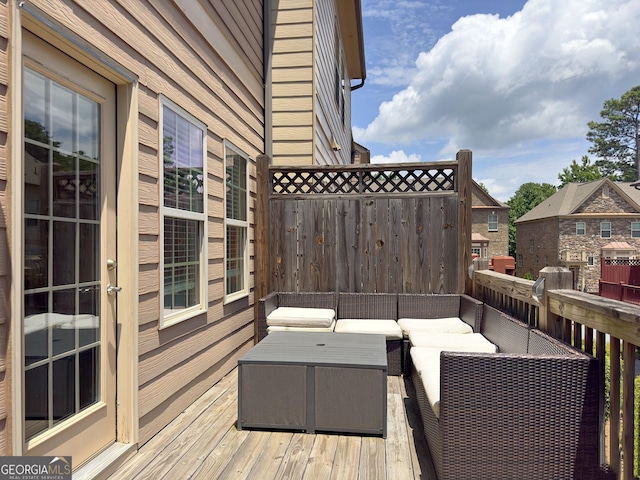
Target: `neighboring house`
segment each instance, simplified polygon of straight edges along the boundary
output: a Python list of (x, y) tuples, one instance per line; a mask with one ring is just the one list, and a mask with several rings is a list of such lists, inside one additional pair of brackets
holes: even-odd
[(477, 182), (473, 181), (472, 194), (472, 253), (478, 255), (478, 258), (489, 260), (495, 256), (504, 256), (508, 255), (508, 220), (509, 206), (497, 200), (487, 193), (482, 188)]
[(363, 85), (366, 75), (360, 0), (275, 0), (271, 10), (271, 61), (267, 66), (267, 97), (272, 99), (272, 114), (266, 112), (266, 154), (270, 156), (274, 165), (301, 165), (352, 164), (354, 151), (351, 127), (351, 92)]
[(635, 258), (640, 248), (640, 191), (630, 183), (616, 182), (605, 178), (588, 183), (570, 183), (516, 221), (517, 245), (516, 272), (519, 277), (529, 272), (533, 278), (537, 278), (539, 270), (548, 265), (566, 267), (574, 273), (574, 288), (594, 293), (598, 293), (598, 281), (600, 277), (600, 258)]

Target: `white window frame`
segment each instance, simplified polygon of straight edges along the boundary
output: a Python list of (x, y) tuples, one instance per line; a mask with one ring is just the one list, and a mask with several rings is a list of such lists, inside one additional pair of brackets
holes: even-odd
[[(600, 237), (603, 238), (611, 238), (612, 236), (611, 222), (605, 221), (601, 222), (600, 223)], [(606, 223), (608, 225), (608, 229), (604, 228), (603, 228)], [(603, 235), (603, 233), (608, 231), (608, 236)]]
[[(239, 148), (229, 141), (225, 139), (224, 144), (224, 163), (223, 167), (224, 177), (224, 244), (224, 298), (223, 303), (226, 304), (248, 296), (249, 294), (249, 277), (250, 273), (249, 264), (249, 204), (250, 200), (249, 173), (250, 157)], [(246, 212), (244, 221), (230, 218), (227, 217), (227, 193), (226, 183), (227, 153), (229, 149), (244, 159), (246, 163), (245, 173), (246, 177), (245, 181), (246, 189)], [(244, 256), (243, 261), (244, 265), (243, 272), (243, 288), (235, 292), (227, 293), (227, 284), (228, 280), (227, 269), (227, 227), (230, 226), (244, 228), (245, 233), (244, 238)]]
[(595, 260), (594, 256), (590, 255), (591, 256), (587, 256), (587, 266), (594, 266), (595, 264)]
[(576, 222), (576, 235), (581, 235), (581, 236), (586, 234), (586, 222)]
[[(160, 150), (159, 157), (160, 211), (160, 247), (159, 251), (160, 287), (160, 297), (161, 313), (158, 328), (163, 329), (189, 319), (206, 312), (208, 307), (207, 226), (207, 126), (181, 107), (162, 95), (160, 95), (160, 108), (158, 129)], [(166, 107), (196, 127), (202, 130), (202, 141), (203, 189), (204, 193), (203, 204), (203, 212), (195, 212), (164, 206), (164, 186), (163, 149), (164, 111)], [(200, 245), (199, 264), (200, 283), (199, 288), (199, 304), (178, 311), (174, 313), (165, 313), (164, 304), (165, 291), (164, 282), (164, 250), (165, 246), (164, 235), (164, 223), (165, 217), (176, 218), (186, 220), (195, 220), (199, 222), (199, 241)]]
[(631, 224), (631, 238), (640, 238), (640, 221), (632, 221)]
[[(488, 215), (488, 231), (491, 232), (497, 232), (499, 223), (498, 222), (498, 215), (494, 213)], [(492, 227), (492, 224), (495, 224), (495, 227)]]

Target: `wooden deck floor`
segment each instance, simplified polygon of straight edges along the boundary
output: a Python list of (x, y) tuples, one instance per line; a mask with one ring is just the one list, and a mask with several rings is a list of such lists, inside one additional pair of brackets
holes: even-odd
[(172, 480), (185, 478), (206, 480), (217, 479), (313, 479), (387, 479), (392, 480), (411, 479), (436, 480), (410, 380), (402, 377), (388, 377), (388, 438), (339, 435), (237, 430), (237, 369), (234, 369), (156, 436), (139, 449), (137, 454), (121, 467), (110, 479), (131, 480), (135, 479)]

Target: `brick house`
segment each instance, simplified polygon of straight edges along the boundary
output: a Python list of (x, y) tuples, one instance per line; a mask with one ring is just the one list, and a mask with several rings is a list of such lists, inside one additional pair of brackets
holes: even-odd
[(472, 253), (478, 254), (479, 259), (488, 260), (495, 256), (503, 256), (508, 255), (508, 218), (509, 206), (497, 200), (487, 193), (482, 188), (477, 182), (473, 181), (472, 192)]
[(566, 267), (574, 273), (574, 288), (597, 294), (600, 275), (600, 258), (634, 258), (640, 248), (640, 191), (630, 183), (616, 182), (604, 178), (590, 183), (570, 183), (524, 215), (516, 220), (516, 274), (522, 278), (528, 272), (535, 279), (540, 269), (548, 265)]

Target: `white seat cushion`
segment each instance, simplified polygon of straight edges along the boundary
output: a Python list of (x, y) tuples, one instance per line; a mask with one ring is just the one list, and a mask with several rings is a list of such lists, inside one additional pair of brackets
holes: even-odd
[(276, 325), (267, 327), (267, 334), (268, 334), (274, 331), (288, 331), (311, 332), (333, 332), (336, 324), (334, 320), (329, 327), (300, 327), (278, 326)]
[(412, 348), (417, 347), (429, 347), (449, 351), (476, 351), (496, 353), (499, 348), (480, 333), (468, 333), (464, 334), (452, 333), (437, 333), (418, 331), (409, 331), (409, 339)]
[(334, 309), (316, 308), (292, 307), (278, 307), (267, 316), (267, 326), (298, 327), (321, 328), (329, 328), (334, 321), (336, 315)]
[(399, 340), (403, 338), (402, 330), (395, 320), (377, 319), (339, 319), (336, 324), (335, 332), (360, 333), (384, 334), (388, 340), (396, 339)]
[(426, 319), (402, 318), (398, 320), (398, 324), (401, 328), (405, 337), (408, 337), (409, 331), (417, 331), (447, 333), (473, 333), (473, 328), (458, 317), (446, 317), (448, 318)]
[(440, 350), (426, 347), (413, 347), (410, 351), (411, 360), (414, 368), (417, 372), (422, 382), (427, 398), (436, 417), (439, 418), (440, 390)]

